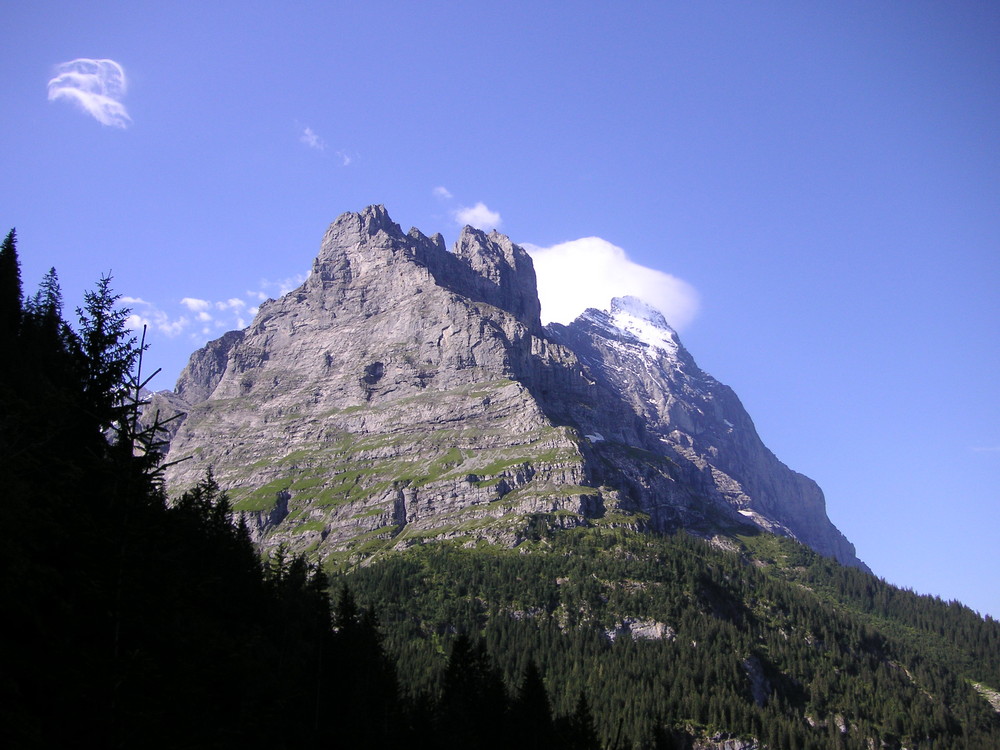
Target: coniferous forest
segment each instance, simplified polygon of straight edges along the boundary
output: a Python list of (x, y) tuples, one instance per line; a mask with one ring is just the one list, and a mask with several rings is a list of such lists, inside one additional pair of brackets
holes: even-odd
[(210, 473), (196, 488), (169, 502), (161, 478), (157, 418), (140, 419), (143, 345), (126, 326), (128, 314), (105, 276), (68, 317), (54, 268), (30, 296), (22, 286), (14, 231), (0, 249), (0, 473), (2, 484), (0, 591), (4, 648), (0, 661), (0, 741), (6, 747), (320, 748), (397, 747), (677, 748), (730, 746), (781, 748), (1000, 748), (1000, 624), (963, 606), (892, 587), (867, 573), (841, 567), (792, 541), (762, 534), (708, 541), (684, 534), (656, 538), (618, 527), (563, 529), (545, 515), (533, 519), (531, 536), (512, 550), (466, 539), (432, 542), (327, 569), (280, 551), (262, 558)]

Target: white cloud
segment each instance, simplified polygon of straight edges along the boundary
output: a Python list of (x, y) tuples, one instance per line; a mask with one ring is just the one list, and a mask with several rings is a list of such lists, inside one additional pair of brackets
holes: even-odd
[(246, 302), (239, 298), (231, 298), (225, 301), (220, 301), (215, 303), (215, 307), (219, 310), (231, 310), (236, 311), (241, 310), (246, 307)]
[(457, 223), (461, 226), (469, 225), (480, 230), (485, 230), (499, 227), (502, 223), (500, 213), (492, 211), (482, 202), (478, 202), (472, 207), (461, 207), (454, 212), (454, 216)]
[(312, 128), (307, 126), (299, 138), (300, 142), (301, 142), (310, 148), (323, 152), (326, 148), (326, 143)]
[(156, 323), (156, 328), (169, 338), (173, 338), (177, 336), (188, 326), (190, 322), (188, 318), (184, 316), (171, 320), (165, 313), (159, 313), (158, 317), (160, 322)]
[(132, 330), (141, 331), (144, 325), (150, 331), (159, 331), (169, 338), (173, 338), (180, 334), (189, 324), (190, 320), (184, 315), (174, 318), (151, 303), (141, 298), (133, 297), (122, 297), (121, 301), (131, 307), (131, 313), (126, 320), (126, 325)]
[[(174, 310), (173, 314), (139, 297), (122, 297), (121, 301), (131, 309), (125, 324), (132, 330), (141, 331), (144, 325), (151, 332), (158, 332), (170, 340), (186, 332), (188, 338), (199, 346), (221, 330), (237, 330), (245, 328), (251, 318), (257, 314), (258, 306), (238, 297), (215, 301), (191, 297), (183, 297), (178, 303), (186, 312)], [(282, 294), (300, 284), (305, 276), (300, 276), (276, 282), (261, 282), (267, 286), (280, 289)], [(267, 299), (265, 292), (247, 292), (247, 297), (254, 299)]]
[[(307, 279), (307, 274), (297, 274), (297, 275), (283, 279), (272, 281), (265, 279), (260, 280), (260, 289), (256, 291), (247, 291), (247, 297), (256, 297), (261, 302), (272, 296), (276, 298), (284, 295), (300, 286)], [(269, 294), (268, 292), (273, 290), (277, 294)]]
[(599, 237), (587, 237), (544, 248), (525, 244), (521, 245), (531, 254), (537, 277), (543, 323), (556, 322), (568, 324), (587, 308), (609, 309), (611, 297), (630, 295), (637, 296), (661, 311), (672, 327), (679, 330), (692, 321), (697, 312), (699, 304), (698, 294), (690, 284), (666, 273), (637, 264), (630, 260), (624, 250)]
[(444, 186), (439, 186), (434, 188), (432, 192), (434, 196), (440, 199), (446, 200), (450, 200), (453, 196)]
[[(191, 334), (192, 340), (202, 340), (211, 333), (216, 332), (220, 329), (237, 330), (245, 328), (248, 324), (248, 320), (257, 314), (258, 306), (249, 304), (246, 300), (236, 297), (215, 301), (189, 297), (185, 297), (179, 302), (188, 310), (195, 314), (195, 320), (202, 325), (201, 329)], [(268, 294), (263, 290), (274, 289), (281, 296), (299, 286), (305, 279), (304, 274), (272, 282), (265, 280), (261, 280), (261, 291), (246, 291), (246, 297), (261, 301), (268, 299)], [(186, 327), (189, 322), (186, 318), (182, 318)]]
[(124, 70), (120, 64), (111, 59), (96, 59), (80, 58), (56, 65), (56, 76), (48, 81), (48, 100), (67, 99), (74, 102), (103, 125), (126, 128), (132, 121), (121, 101), (127, 88)]
[(342, 164), (345, 167), (351, 164), (353, 160), (352, 156), (346, 152), (342, 151), (337, 151), (336, 155), (341, 158)]
[(150, 321), (147, 319), (135, 313), (131, 313), (125, 320), (125, 324), (130, 330), (137, 331), (141, 331), (144, 326), (150, 327)]
[(207, 310), (212, 306), (210, 301), (195, 298), (184, 297), (180, 301), (180, 303), (192, 312), (199, 312)]

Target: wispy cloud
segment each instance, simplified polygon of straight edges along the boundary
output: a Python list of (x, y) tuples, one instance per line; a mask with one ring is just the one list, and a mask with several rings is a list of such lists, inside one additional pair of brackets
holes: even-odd
[(180, 303), (189, 310), (193, 312), (202, 312), (208, 310), (213, 305), (209, 301), (196, 298), (185, 297), (180, 300)]
[[(305, 126), (302, 130), (298, 138), (299, 142), (310, 149), (317, 151), (325, 155), (328, 153), (328, 145), (325, 139), (320, 136), (311, 126)], [(349, 166), (355, 159), (355, 155), (342, 149), (330, 152), (338, 158), (343, 166)], [(298, 123), (296, 127), (302, 127)]]
[(81, 58), (56, 65), (56, 76), (48, 81), (48, 100), (67, 99), (74, 102), (103, 125), (126, 128), (132, 121), (125, 107), (121, 102), (127, 88), (125, 73), (123, 67), (113, 60)]
[(121, 297), (121, 302), (132, 310), (126, 321), (127, 326), (134, 330), (141, 330), (144, 326), (151, 331), (157, 331), (169, 338), (174, 338), (184, 331), (192, 321), (184, 314), (174, 317), (154, 304), (141, 298), (129, 297)]
[(261, 279), (257, 290), (248, 290), (245, 296), (261, 301), (271, 298), (275, 298), (280, 297), (297, 288), (303, 284), (308, 276), (308, 274), (298, 274), (283, 279), (275, 280)]
[[(472, 206), (460, 205), (456, 208), (448, 208), (449, 212), (453, 220), (461, 227), (468, 225), (481, 230), (496, 229), (503, 223), (499, 212), (489, 209), (485, 203), (480, 201)], [(453, 204), (453, 195), (445, 186), (436, 186), (431, 191), (434, 197), (440, 201)]]
[(974, 452), (981, 453), (1000, 453), (1000, 445), (987, 445), (985, 446), (975, 446), (970, 449)]
[(312, 128), (307, 126), (299, 137), (299, 141), (310, 148), (321, 152), (326, 150), (326, 143)]
[(499, 212), (492, 211), (482, 202), (477, 202), (473, 207), (461, 207), (454, 212), (454, 217), (457, 223), (461, 226), (468, 225), (478, 229), (484, 230), (498, 228), (502, 222)]
[(532, 257), (536, 273), (543, 322), (558, 322), (568, 324), (587, 308), (608, 309), (612, 297), (630, 295), (637, 296), (661, 311), (673, 328), (681, 329), (693, 320), (698, 310), (699, 302), (697, 291), (688, 283), (667, 273), (640, 265), (630, 260), (624, 250), (599, 237), (587, 237), (547, 247), (522, 244)]
[(214, 303), (217, 310), (225, 310), (240, 311), (246, 308), (247, 304), (246, 302), (239, 298), (231, 298), (225, 301), (221, 301)]
[[(237, 297), (216, 301), (207, 300), (193, 297), (184, 297), (177, 303), (182, 310), (170, 311), (139, 297), (123, 297), (121, 301), (132, 310), (126, 324), (134, 330), (139, 330), (145, 325), (149, 331), (157, 331), (169, 338), (174, 338), (188, 330), (190, 340), (202, 343), (210, 336), (225, 330), (245, 328), (249, 321), (259, 311), (255, 303)], [(255, 302), (258, 298), (258, 293), (247, 292), (247, 296)], [(262, 298), (266, 299), (267, 295), (262, 293)]]

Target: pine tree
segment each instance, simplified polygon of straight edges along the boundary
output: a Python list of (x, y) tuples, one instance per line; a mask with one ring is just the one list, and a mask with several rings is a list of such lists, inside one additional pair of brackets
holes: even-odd
[(445, 747), (463, 748), (467, 747), (500, 748), (508, 746), (504, 720), (507, 706), (507, 697), (502, 679), (481, 641), (475, 645), (463, 634), (455, 639), (444, 674), (438, 714), (438, 730)]
[(43, 278), (38, 290), (27, 305), (28, 312), (54, 319), (61, 319), (62, 313), (62, 294), (56, 269), (52, 266)]
[(62, 317), (63, 306), (62, 293), (56, 270), (53, 266), (44, 276), (35, 295), (26, 301), (22, 317), (22, 335), (31, 340), (24, 343), (29, 346), (33, 346), (43, 359), (49, 360), (48, 367), (67, 367), (66, 362), (59, 362), (60, 358), (75, 346), (75, 336)]
[(83, 308), (76, 309), (80, 324), (80, 338), (84, 367), (84, 393), (92, 416), (104, 430), (113, 428), (124, 417), (132, 371), (138, 361), (141, 351), (127, 326), (130, 309), (118, 307), (121, 295), (114, 294), (110, 287), (111, 277), (107, 275), (100, 279), (96, 289), (85, 294)]
[(22, 312), (22, 289), (20, 273), (20, 266), (16, 249), (16, 231), (11, 228), (0, 247), (0, 342), (6, 346), (16, 337), (19, 329)]
[(569, 750), (600, 750), (601, 746), (594, 723), (593, 715), (585, 693), (581, 690), (574, 712), (565, 720), (565, 728), (562, 734), (562, 745)]
[(512, 706), (512, 718), (519, 746), (539, 749), (551, 747), (554, 739), (552, 716), (548, 696), (539, 670), (534, 660), (529, 660), (515, 700)]

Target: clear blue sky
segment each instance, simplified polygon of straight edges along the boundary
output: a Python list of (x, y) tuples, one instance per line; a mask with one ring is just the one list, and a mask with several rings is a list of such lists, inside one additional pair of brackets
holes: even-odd
[(829, 514), (875, 571), (891, 582), (963, 602), (1000, 618), (1000, 333), (1000, 4), (993, 2), (796, 2), (715, 3), (219, 2), (28, 2), (3, 4), (0, 227), (17, 226), (25, 285), (30, 291), (54, 264), (71, 310), (104, 271), (152, 327), (150, 360), (164, 369), (157, 386), (170, 388), (191, 350), (250, 318), (261, 294), (275, 296), (306, 273), (327, 224), (342, 212), (382, 202), (397, 222), (454, 240), (461, 219), (496, 224), (514, 240), (542, 248), (590, 237), (622, 249), (631, 263), (677, 277), (685, 294), (681, 338), (702, 367), (737, 391), (769, 447), (789, 466), (816, 479), (826, 492)]

